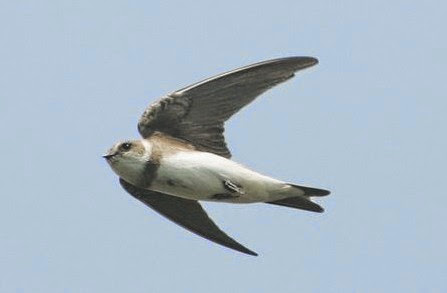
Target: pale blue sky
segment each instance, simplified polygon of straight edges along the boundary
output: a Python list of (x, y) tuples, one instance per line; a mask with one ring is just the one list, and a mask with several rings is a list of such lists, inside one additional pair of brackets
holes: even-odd
[[(447, 64), (446, 1), (251, 1), (193, 1), (1, 1), (0, 6), (0, 120), (2, 165), (1, 172), (2, 199), (0, 206), (0, 292), (250, 292), (408, 292), (445, 292), (447, 288), (446, 218), (447, 118), (445, 68)], [(309, 55), (319, 58), (320, 64), (263, 96), (228, 123), (226, 133), (234, 159), (263, 173), (288, 181), (330, 189), (333, 194), (319, 202), (326, 208), (325, 214), (315, 214), (269, 205), (205, 204), (209, 213), (222, 228), (241, 242), (259, 253), (259, 257), (246, 256), (204, 240), (167, 221), (126, 194), (100, 155), (118, 139), (138, 137), (135, 124), (147, 104), (162, 95), (212, 75), (257, 61), (293, 55)]]

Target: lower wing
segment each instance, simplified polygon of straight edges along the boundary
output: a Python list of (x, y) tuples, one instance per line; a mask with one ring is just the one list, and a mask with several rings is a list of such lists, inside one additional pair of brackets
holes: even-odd
[(209, 217), (198, 201), (186, 199), (136, 187), (120, 178), (120, 183), (125, 190), (134, 197), (153, 209), (160, 214), (186, 229), (196, 234), (213, 242), (246, 254), (257, 256), (257, 253), (245, 247), (230, 237), (217, 226)]

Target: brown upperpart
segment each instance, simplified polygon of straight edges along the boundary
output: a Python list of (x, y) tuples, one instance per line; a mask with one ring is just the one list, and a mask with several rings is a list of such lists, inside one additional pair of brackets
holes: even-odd
[(184, 140), (178, 139), (160, 132), (154, 132), (150, 137), (146, 138), (151, 144), (152, 147), (150, 159), (146, 164), (144, 175), (140, 178), (139, 187), (150, 189), (152, 182), (156, 179), (157, 175), (157, 171), (161, 163), (162, 156), (163, 157), (169, 156), (181, 151), (195, 151), (196, 149), (193, 145), (188, 142)]
[(150, 160), (159, 164), (161, 157), (171, 155), (176, 153), (180, 151), (195, 151), (196, 149), (192, 144), (184, 140), (173, 137), (160, 132), (154, 132), (148, 139), (152, 146), (152, 151)]

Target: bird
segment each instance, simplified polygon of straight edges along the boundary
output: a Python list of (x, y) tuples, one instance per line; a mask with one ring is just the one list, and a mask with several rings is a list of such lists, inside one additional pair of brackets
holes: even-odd
[(321, 213), (325, 210), (311, 198), (329, 195), (330, 191), (323, 189), (308, 187), (290, 183), (267, 176), (254, 171), (231, 159), (231, 154), (224, 137), (224, 123), (242, 108), (266, 91), (294, 77), (296, 72), (318, 64), (318, 58), (303, 56), (292, 56), (264, 61), (223, 73), (188, 86), (161, 97), (147, 107), (138, 122), (138, 130), (142, 139), (120, 141), (112, 146), (103, 156), (119, 179), (121, 186), (132, 196), (168, 219), (199, 236), (226, 247), (250, 255), (257, 256), (258, 254), (230, 237), (216, 225), (201, 206), (200, 201), (222, 202), (238, 204), (249, 203), (265, 203)]

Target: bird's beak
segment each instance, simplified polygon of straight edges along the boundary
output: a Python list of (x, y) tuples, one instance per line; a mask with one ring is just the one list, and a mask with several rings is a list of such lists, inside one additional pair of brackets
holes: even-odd
[(116, 152), (112, 152), (110, 151), (105, 154), (101, 156), (107, 160), (111, 158), (116, 155)]

